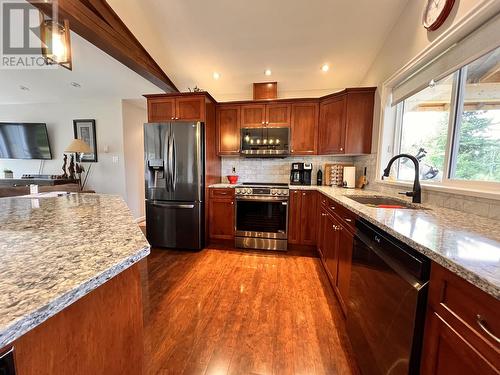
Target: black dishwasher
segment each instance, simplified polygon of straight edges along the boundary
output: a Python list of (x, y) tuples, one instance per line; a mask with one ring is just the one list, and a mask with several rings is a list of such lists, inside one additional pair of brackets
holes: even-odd
[(394, 375), (399, 374), (418, 374), (419, 370), (430, 267), (430, 260), (410, 247), (364, 220), (357, 220), (356, 225), (356, 235), (354, 240), (350, 286), (347, 316), (347, 332), (358, 364), (363, 375), (374, 374)]

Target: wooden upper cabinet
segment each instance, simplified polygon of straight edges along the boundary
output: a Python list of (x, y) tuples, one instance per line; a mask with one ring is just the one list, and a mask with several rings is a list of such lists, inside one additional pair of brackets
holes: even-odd
[(205, 119), (205, 98), (202, 96), (186, 96), (182, 97), (176, 97), (176, 120), (199, 121)]
[(355, 91), (347, 93), (346, 123), (345, 146), (346, 153), (351, 154), (367, 154), (371, 152), (373, 121), (374, 99), (374, 90), (369, 90), (365, 91)]
[(251, 128), (252, 127), (261, 127), (265, 125), (266, 112), (266, 108), (265, 104), (251, 104), (247, 105), (241, 105), (241, 127)]
[(367, 154), (371, 152), (374, 101), (375, 87), (368, 88), (353, 88), (347, 89), (342, 92), (325, 97), (320, 100), (320, 115), (318, 130), (318, 154)]
[(319, 103), (314, 103), (307, 102), (303, 103), (294, 103), (291, 107), (291, 147), (290, 152), (295, 155), (309, 155), (316, 154), (318, 150), (317, 141), (317, 136), (319, 109)]
[(347, 95), (339, 95), (341, 96), (333, 97), (320, 103), (320, 114), (318, 136), (319, 139), (318, 154), (334, 154), (345, 153), (346, 116), (346, 109)]
[(266, 104), (266, 118), (265, 120), (266, 126), (283, 127), (290, 127), (291, 111), (291, 105), (284, 103), (284, 104), (281, 103), (277, 104)]
[(217, 107), (217, 117), (218, 151), (218, 155), (236, 155), (239, 153), (240, 145), (240, 106), (232, 106), (222, 105)]
[(270, 104), (250, 104), (241, 106), (241, 127), (247, 128), (268, 126), (279, 127), (286, 127), (290, 126), (291, 112), (291, 105), (288, 103), (274, 103)]
[(169, 96), (156, 96), (148, 97), (148, 122), (168, 122), (177, 120), (194, 121), (205, 121), (205, 111), (206, 107), (205, 100), (205, 96), (200, 95)]
[(148, 122), (152, 123), (159, 122), (164, 122), (173, 120), (175, 117), (175, 98), (155, 98), (153, 99), (148, 99)]

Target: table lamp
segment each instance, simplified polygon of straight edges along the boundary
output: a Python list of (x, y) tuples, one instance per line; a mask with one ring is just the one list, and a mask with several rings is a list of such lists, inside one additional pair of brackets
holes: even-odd
[(81, 173), (85, 171), (83, 167), (77, 163), (81, 161), (81, 155), (87, 153), (91, 153), (92, 151), (90, 147), (87, 143), (80, 139), (73, 139), (70, 144), (66, 147), (65, 152), (74, 153), (76, 157), (77, 161), (76, 166), (76, 170), (79, 176), (80, 186), (82, 190), (83, 190), (89, 174), (90, 170), (91, 164), (90, 164), (88, 172), (82, 185), (81, 180)]

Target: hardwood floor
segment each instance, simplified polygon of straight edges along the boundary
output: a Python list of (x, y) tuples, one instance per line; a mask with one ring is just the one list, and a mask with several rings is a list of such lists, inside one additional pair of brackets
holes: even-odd
[(351, 374), (357, 371), (351, 367), (352, 360), (349, 352), (340, 310), (318, 258), (271, 253), (255, 253), (226, 250), (208, 249), (198, 252), (185, 252), (153, 249), (147, 264), (147, 276), (144, 287), (146, 342), (146, 361), (149, 374), (204, 374), (211, 375), (240, 374)]

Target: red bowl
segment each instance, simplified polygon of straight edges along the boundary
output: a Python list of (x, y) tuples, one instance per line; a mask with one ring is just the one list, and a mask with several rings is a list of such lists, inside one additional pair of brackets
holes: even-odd
[(238, 180), (239, 176), (235, 175), (230, 175), (226, 176), (229, 181), (230, 184), (236, 184)]

